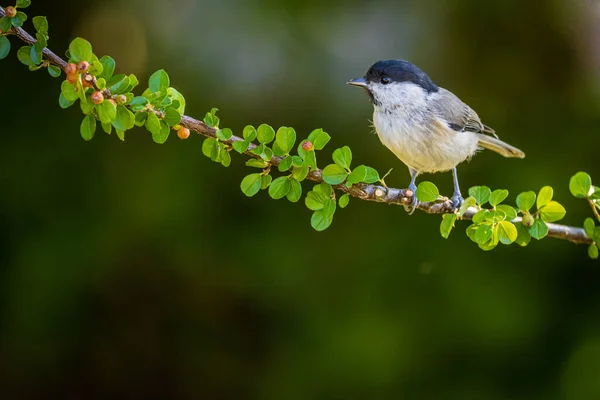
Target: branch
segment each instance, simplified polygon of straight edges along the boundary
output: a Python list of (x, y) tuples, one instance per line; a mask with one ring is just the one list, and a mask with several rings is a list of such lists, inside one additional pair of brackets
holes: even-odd
[[(399, 205), (410, 205), (414, 194), (411, 190), (390, 188), (384, 186), (371, 184), (355, 184), (349, 188), (342, 184), (333, 186), (334, 188), (351, 196), (362, 200)], [(549, 229), (548, 237), (566, 240), (578, 244), (592, 244), (593, 240), (587, 237), (583, 228), (547, 223)], [(216, 138), (216, 130), (199, 120), (188, 116), (183, 116), (180, 125), (205, 137)], [(453, 202), (445, 197), (435, 202), (429, 203), (419, 203), (418, 208), (423, 211), (430, 214), (446, 214), (454, 212)], [(46, 59), (63, 70), (68, 63), (49, 49), (45, 48), (42, 53)], [(31, 35), (21, 28), (14, 28), (8, 33), (17, 37), (29, 45), (35, 44), (36, 40)], [(321, 168), (308, 173), (307, 179), (319, 183), (323, 182)], [(471, 206), (462, 218), (471, 220), (478, 210)], [(278, 166), (283, 158), (275, 156), (268, 162), (272, 166)], [(233, 136), (228, 140), (223, 142), (230, 145), (237, 141), (243, 141), (241, 137)], [(254, 158), (260, 158), (250, 151), (258, 146), (251, 144), (245, 154)], [(0, 6), (0, 17), (5, 15), (4, 11)], [(511, 222), (516, 223), (520, 222), (522, 218), (517, 218)]]

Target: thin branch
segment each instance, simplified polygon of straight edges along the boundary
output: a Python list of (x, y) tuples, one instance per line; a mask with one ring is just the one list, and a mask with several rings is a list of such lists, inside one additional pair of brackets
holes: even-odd
[[(390, 188), (381, 185), (365, 184), (356, 184), (349, 188), (342, 184), (333, 187), (338, 190), (362, 200), (398, 205), (410, 205), (414, 194), (411, 190)], [(583, 228), (548, 223), (548, 236), (569, 241), (578, 244), (590, 244), (594, 241), (587, 237)], [(445, 197), (435, 202), (429, 203), (420, 203), (417, 208), (429, 214), (445, 214), (454, 212), (453, 202)], [(216, 138), (216, 130), (197, 119), (184, 115), (180, 125), (206, 137)], [(64, 70), (67, 62), (45, 47), (43, 54), (50, 62)], [(14, 28), (8, 33), (16, 36), (29, 45), (35, 44), (36, 40), (24, 30), (20, 28)], [(323, 182), (321, 168), (308, 173), (307, 179), (316, 182)], [(471, 219), (478, 210), (471, 206), (464, 215), (463, 219)], [(283, 158), (274, 156), (269, 163), (273, 166), (278, 166)], [(258, 156), (250, 152), (257, 146), (252, 143), (245, 154), (256, 159)], [(230, 145), (234, 142), (245, 140), (233, 135), (226, 143)], [(0, 6), (0, 17), (5, 15), (3, 10)], [(522, 220), (518, 217), (512, 223), (517, 223)]]

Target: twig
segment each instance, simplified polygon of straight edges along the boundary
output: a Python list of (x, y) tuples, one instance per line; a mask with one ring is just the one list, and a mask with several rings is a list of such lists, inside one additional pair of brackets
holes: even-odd
[[(338, 190), (362, 200), (398, 205), (410, 205), (414, 194), (411, 190), (390, 188), (379, 185), (367, 184), (356, 184), (349, 188), (342, 184), (333, 187)], [(569, 241), (578, 244), (590, 244), (594, 241), (587, 237), (583, 228), (548, 223), (548, 236)], [(197, 119), (184, 115), (180, 125), (206, 137), (216, 138), (216, 130)], [(419, 203), (418, 208), (430, 214), (444, 214), (454, 212), (453, 202), (445, 197), (435, 202), (429, 203)], [(68, 63), (46, 47), (42, 53), (50, 62), (64, 70)], [(34, 45), (37, 41), (22, 28), (13, 28), (9, 33), (17, 37), (29, 45)], [(307, 179), (316, 182), (323, 182), (321, 168), (308, 173)], [(471, 219), (477, 211), (473, 206), (464, 214), (463, 219)], [(277, 166), (283, 159), (275, 156), (268, 163), (273, 166)], [(257, 145), (251, 144), (245, 154), (251, 157), (258, 158), (251, 151)], [(236, 141), (243, 141), (241, 137), (233, 136), (224, 143), (230, 144)], [(0, 17), (5, 15), (3, 10), (0, 6)], [(518, 217), (513, 223), (521, 222)]]

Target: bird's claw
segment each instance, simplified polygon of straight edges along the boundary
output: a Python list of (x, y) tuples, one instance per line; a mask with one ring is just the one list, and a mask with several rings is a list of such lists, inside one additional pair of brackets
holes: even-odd
[(417, 198), (416, 193), (417, 189), (415, 185), (411, 185), (407, 188), (413, 192), (411, 203), (410, 205), (405, 205), (404, 207), (406, 212), (410, 215), (412, 215), (418, 207), (420, 203)]
[(456, 210), (460, 209), (464, 201), (464, 200), (461, 194), (459, 193), (454, 193), (454, 194), (451, 199), (451, 200), (453, 204), (454, 210)]

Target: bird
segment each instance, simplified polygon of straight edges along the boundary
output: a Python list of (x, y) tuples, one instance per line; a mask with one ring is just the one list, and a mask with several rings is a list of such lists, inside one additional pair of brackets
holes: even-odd
[(403, 60), (382, 60), (372, 65), (363, 77), (350, 80), (348, 84), (365, 90), (374, 106), (373, 121), (374, 128), (382, 143), (408, 167), (411, 178), (408, 188), (413, 192), (412, 203), (406, 207), (411, 215), (419, 205), (416, 195), (416, 177), (424, 173), (432, 173), (452, 171), (453, 176), (454, 190), (451, 200), (455, 209), (460, 208), (464, 201), (460, 190), (456, 168), (458, 164), (468, 160), (481, 149), (491, 150), (507, 158), (525, 158), (524, 152), (500, 140), (493, 129), (483, 123), (475, 111), (451, 92), (435, 84), (425, 72), (410, 62)]

